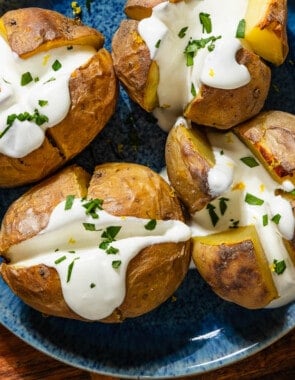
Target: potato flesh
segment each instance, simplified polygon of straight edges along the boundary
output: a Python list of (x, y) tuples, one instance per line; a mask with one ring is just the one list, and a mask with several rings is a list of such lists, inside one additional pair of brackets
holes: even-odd
[(245, 42), (250, 45), (256, 54), (270, 62), (279, 65), (283, 63), (288, 52), (288, 48), (286, 32), (287, 4), (286, 0), (249, 0), (245, 18), (246, 22), (245, 38)]
[(278, 297), (278, 293), (274, 284), (267, 260), (259, 239), (258, 235), (254, 226), (250, 225), (245, 227), (241, 227), (223, 232), (202, 237), (193, 237), (193, 259), (201, 275), (218, 295), (225, 299), (250, 309), (263, 308), (273, 300)]

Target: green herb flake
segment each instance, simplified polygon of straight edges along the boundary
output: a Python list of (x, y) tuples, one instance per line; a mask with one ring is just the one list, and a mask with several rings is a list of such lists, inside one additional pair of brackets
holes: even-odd
[(95, 224), (91, 223), (83, 223), (83, 226), (86, 231), (96, 231), (96, 229)]
[(195, 55), (197, 54), (198, 50), (202, 49), (206, 47), (210, 52), (214, 50), (215, 46), (215, 41), (221, 38), (221, 36), (211, 36), (207, 38), (202, 38), (198, 40), (194, 40), (190, 39), (186, 47), (185, 48), (184, 53), (186, 57), (186, 64), (189, 68), (189, 66), (193, 66), (194, 60)]
[(212, 24), (210, 16), (208, 13), (204, 13), (202, 11), (199, 15), (199, 19), (201, 24), (202, 24), (202, 30), (203, 34), (204, 32), (208, 33), (208, 34), (212, 32)]
[(56, 80), (56, 78), (54, 77), (49, 78), (47, 81), (46, 81), (42, 84), (47, 84), (48, 83)]
[(219, 220), (219, 216), (216, 214), (215, 209), (216, 207), (213, 205), (209, 203), (206, 207), (207, 211), (208, 210), (210, 218), (211, 218), (212, 225), (215, 227)]
[(245, 36), (246, 23), (245, 19), (241, 19), (239, 22), (236, 32), (236, 38), (244, 38)]
[(155, 229), (157, 224), (157, 223), (156, 219), (151, 219), (148, 223), (144, 225), (144, 228), (147, 230), (151, 231)]
[(59, 264), (65, 260), (66, 260), (66, 256), (65, 255), (59, 258), (54, 261), (55, 264)]
[(33, 79), (33, 78), (30, 72), (25, 72), (27, 73), (23, 73), (21, 77), (21, 86), (25, 86), (34, 80)]
[(227, 203), (225, 203), (229, 201), (229, 198), (221, 197), (219, 200), (219, 208), (221, 215), (224, 215), (227, 209)]
[(106, 253), (109, 254), (117, 254), (119, 251), (119, 249), (112, 246), (110, 246), (106, 249)]
[(277, 214), (273, 216), (271, 220), (273, 222), (278, 225), (280, 221), (281, 217), (281, 215), (279, 214)]
[(259, 166), (259, 164), (255, 159), (254, 157), (250, 156), (246, 157), (243, 157), (239, 159), (246, 165), (251, 168), (258, 166)]
[(113, 260), (112, 263), (112, 267), (115, 269), (119, 269), (119, 268), (121, 265), (121, 260)]
[(55, 60), (53, 64), (52, 65), (52, 69), (55, 71), (57, 71), (61, 69), (62, 65), (60, 62), (61, 61)]
[(250, 205), (254, 205), (261, 206), (264, 202), (265, 201), (249, 193), (247, 193), (245, 197), (245, 202), (249, 204)]
[(238, 220), (230, 219), (231, 224), (230, 224), (229, 228), (234, 229), (234, 228), (238, 228), (239, 226), (240, 221)]
[(265, 213), (262, 217), (262, 222), (263, 226), (267, 226), (268, 224), (268, 215), (266, 214)]
[(39, 100), (38, 103), (40, 107), (44, 107), (44, 106), (48, 105), (48, 101), (46, 100)]
[(68, 283), (71, 279), (72, 274), (75, 262), (75, 261), (79, 259), (78, 257), (76, 258), (69, 264), (67, 274), (67, 278), (66, 282)]
[(121, 226), (108, 226), (103, 232), (101, 236), (102, 238), (108, 240), (106, 241), (111, 242), (115, 241), (115, 238), (119, 232), (121, 228)]
[(75, 196), (73, 195), (68, 195), (66, 198), (64, 210), (70, 210), (72, 207), (74, 202)]
[(184, 27), (179, 31), (178, 36), (180, 38), (184, 38), (188, 29), (187, 25), (186, 27)]
[(76, 252), (75, 250), (69, 250), (68, 253), (73, 254), (77, 253)]
[(196, 89), (193, 82), (192, 84), (191, 82), (191, 93), (193, 97), (196, 97), (197, 93), (196, 94)]
[(159, 39), (155, 45), (156, 48), (158, 49), (159, 48), (161, 43), (161, 39)]
[(279, 261), (275, 259), (274, 258), (273, 264), (273, 268), (275, 273), (279, 275), (283, 274), (283, 272), (284, 272), (286, 268), (286, 264), (284, 260)]
[(88, 201), (82, 205), (86, 210), (86, 215), (90, 215), (93, 219), (98, 219), (99, 217), (98, 213), (97, 212), (98, 210), (102, 210), (102, 208), (103, 200), (97, 198), (89, 201)]
[(96, 284), (95, 283), (91, 283), (90, 286), (91, 290), (92, 289), (96, 287)]

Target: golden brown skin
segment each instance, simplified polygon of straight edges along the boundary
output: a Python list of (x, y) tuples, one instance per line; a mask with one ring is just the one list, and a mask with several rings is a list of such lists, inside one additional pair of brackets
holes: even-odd
[(295, 185), (295, 115), (280, 111), (267, 111), (260, 114), (254, 118), (236, 127), (234, 131), (237, 135), (248, 147), (253, 153), (262, 163), (274, 180), (280, 183), (286, 180), (291, 181)]
[[(152, 8), (165, 1), (167, 0), (127, 0), (124, 9), (125, 14), (130, 18), (136, 20), (140, 20), (144, 18), (150, 17), (152, 13)], [(168, 0), (172, 3), (176, 3), (181, 1), (183, 0)]]
[[(103, 206), (105, 210), (115, 215), (131, 216), (154, 219), (174, 219), (183, 220), (183, 213), (180, 204), (171, 187), (157, 174), (146, 167), (137, 164), (117, 163), (108, 163), (96, 167), (88, 188), (89, 177), (82, 169), (75, 167), (68, 168), (44, 182), (44, 189), (42, 183), (23, 196), (10, 207), (3, 221), (2, 231), (0, 235), (0, 250), (5, 258), (9, 260), (8, 249), (11, 245), (33, 236), (46, 226), (51, 211), (56, 204), (70, 194), (84, 196), (86, 191), (88, 198), (99, 198), (104, 200)], [(158, 244), (145, 248), (129, 263), (126, 282), (126, 295), (123, 303), (103, 322), (119, 322), (125, 319), (143, 314), (155, 308), (172, 295), (182, 281), (188, 270), (191, 255), (190, 248), (190, 241), (185, 242)], [(0, 268), (1, 274), (4, 279), (11, 288), (24, 302), (45, 314), (77, 319), (83, 319), (68, 308), (62, 296), (60, 282), (57, 272), (53, 268), (49, 268), (42, 264), (27, 268), (18, 267), (17, 264), (3, 263)]]
[(187, 208), (190, 214), (192, 214), (206, 206), (213, 198), (209, 193), (208, 176), (209, 170), (214, 166), (215, 160), (213, 152), (205, 134), (201, 131), (195, 128), (179, 123), (172, 128), (169, 133), (167, 138), (165, 150), (165, 155), (167, 172), (170, 182), (178, 195)]
[(245, 49), (241, 49), (237, 54), (237, 61), (241, 64), (245, 65), (250, 73), (251, 79), (247, 85), (231, 90), (227, 90), (214, 88), (204, 85), (202, 85), (199, 93), (188, 106), (184, 112), (184, 116), (198, 124), (215, 127), (221, 129), (228, 129), (254, 116), (260, 112), (268, 95), (271, 77), (271, 70), (257, 55)]
[[(102, 35), (93, 29), (82, 25), (55, 12), (37, 8), (26, 8), (6, 13), (0, 20), (0, 33), (4, 34), (15, 51), (25, 58), (38, 52), (63, 45), (85, 44), (98, 48), (97, 53), (87, 62), (72, 73), (69, 83), (69, 87), (71, 99), (71, 107), (66, 117), (57, 125), (47, 129), (44, 143), (37, 149), (22, 158), (13, 158), (0, 154), (0, 187), (8, 187), (22, 185), (39, 180), (50, 174), (64, 164), (70, 159), (85, 148), (104, 127), (114, 112), (118, 94), (118, 84), (113, 67), (110, 53), (102, 47), (103, 41)], [(26, 21), (28, 25), (25, 29)]]
[(193, 237), (193, 259), (201, 275), (217, 294), (224, 299), (238, 304), (244, 307), (252, 309), (263, 308), (278, 296), (272, 277), (268, 263), (266, 259), (254, 226), (247, 226), (203, 237)]

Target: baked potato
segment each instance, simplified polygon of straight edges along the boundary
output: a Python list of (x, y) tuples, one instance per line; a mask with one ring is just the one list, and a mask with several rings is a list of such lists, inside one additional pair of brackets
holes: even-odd
[(103, 48), (104, 38), (100, 32), (83, 24), (79, 21), (68, 18), (54, 11), (37, 8), (25, 8), (7, 12), (0, 19), (0, 39), (2, 52), (1, 69), (2, 76), (0, 84), (2, 95), (0, 102), (1, 119), (0, 124), (0, 187), (9, 187), (31, 183), (45, 177), (60, 167), (85, 148), (104, 127), (114, 112), (118, 93), (118, 84), (113, 68), (111, 54)]
[(256, 308), (280, 306), (294, 299), (295, 281), (295, 247), (294, 243), (295, 231), (294, 208), (295, 204), (294, 187), (295, 158), (292, 153), (295, 147), (295, 119), (293, 115), (279, 111), (267, 111), (228, 132), (216, 131), (189, 126), (183, 118), (169, 132), (166, 145), (167, 174), (172, 185), (192, 216), (193, 259), (199, 272), (217, 294), (224, 298), (247, 308)]
[[(231, 4), (226, 5), (216, 2), (216, 10), (204, 2), (186, 1), (169, 2), (145, 1), (133, 1), (126, 2), (125, 12), (131, 19), (123, 20), (112, 40), (112, 53), (115, 70), (119, 79), (132, 99), (148, 112), (153, 112), (160, 126), (168, 131), (179, 116), (184, 116), (198, 124), (224, 129), (228, 129), (256, 115), (262, 109), (269, 90), (271, 75), (271, 70), (258, 55), (278, 65), (284, 62), (288, 49), (286, 34), (286, 20), (287, 8), (286, 1), (276, 0), (250, 1), (247, 8), (239, 11)], [(230, 51), (227, 56), (226, 50), (229, 45), (236, 48), (234, 55)], [(266, 32), (272, 43), (262, 44)], [(198, 13), (200, 21), (190, 15)], [(227, 36), (226, 28), (232, 28)]]
[[(80, 167), (71, 166), (36, 185), (12, 204), (5, 214), (0, 234), (0, 251), (5, 260), (1, 265), (0, 270), (2, 277), (15, 293), (27, 304), (45, 314), (69, 318), (87, 320), (99, 320), (105, 322), (120, 322), (127, 318), (135, 317), (154, 309), (172, 295), (183, 279), (188, 269), (191, 257), (190, 229), (184, 222), (183, 211), (179, 202), (172, 189), (162, 177), (148, 168), (138, 164), (116, 163), (107, 163), (96, 167), (92, 177)], [(78, 281), (79, 286), (75, 288), (75, 277), (83, 274), (85, 264), (87, 268), (83, 278)], [(73, 286), (71, 293), (77, 301), (69, 299), (69, 286)], [(77, 226), (83, 229), (84, 239), (77, 231)], [(77, 219), (77, 213), (81, 210), (84, 220)], [(96, 304), (97, 311), (89, 311)], [(95, 297), (91, 295), (94, 291), (98, 292)], [(66, 264), (65, 256), (71, 260)], [(63, 272), (61, 265), (66, 265)], [(82, 303), (78, 307), (75, 302)]]

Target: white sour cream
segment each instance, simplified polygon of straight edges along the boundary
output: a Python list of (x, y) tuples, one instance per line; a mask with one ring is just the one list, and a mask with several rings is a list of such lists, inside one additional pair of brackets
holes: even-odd
[[(116, 217), (102, 210), (98, 212), (99, 218), (95, 219), (85, 213), (84, 203), (76, 198), (71, 209), (65, 211), (65, 202), (61, 202), (52, 212), (47, 227), (34, 237), (10, 248), (9, 255), (12, 264), (27, 267), (39, 264), (43, 264), (56, 269), (59, 275), (64, 298), (68, 306), (77, 314), (89, 320), (98, 320), (109, 316), (115, 308), (121, 305), (125, 296), (125, 279), (128, 264), (133, 257), (146, 247), (154, 244), (187, 241), (191, 235), (190, 227), (178, 220), (157, 221), (155, 228), (151, 230), (145, 228), (149, 220), (132, 217)], [(99, 248), (100, 244), (106, 240), (102, 235), (106, 233), (108, 227), (115, 227), (121, 228), (107, 247), (118, 251), (108, 254), (106, 249)], [(83, 223), (89, 223), (88, 228), (84, 227)], [(89, 227), (95, 227), (94, 231)]]
[[(62, 47), (39, 53), (27, 59), (22, 59), (15, 54), (4, 39), (0, 36), (0, 132), (0, 153), (16, 158), (22, 158), (43, 144), (46, 129), (55, 125), (64, 119), (69, 110), (71, 102), (68, 83), (71, 75), (75, 69), (87, 62), (95, 53), (95, 48), (85, 46)], [(22, 121), (15, 118), (9, 127), (8, 119), (15, 115), (21, 115), (26, 112), (31, 115), (38, 113), (44, 121), (44, 115), (48, 121), (40, 124), (34, 116), (32, 121)], [(27, 85), (21, 85), (21, 79), (26, 72), (33, 78)]]
[[(286, 270), (280, 275), (272, 272), (273, 279), (278, 291), (279, 298), (271, 302), (268, 307), (278, 307), (288, 303), (295, 299), (295, 270), (281, 237), (291, 241), (294, 234), (295, 222), (291, 204), (279, 195), (275, 195), (275, 190), (281, 186), (272, 179), (265, 169), (260, 165), (251, 168), (241, 161), (241, 158), (253, 156), (246, 146), (231, 132), (225, 133), (209, 132), (208, 137), (213, 148), (216, 161), (216, 165), (211, 171), (215, 174), (214, 182), (209, 181), (210, 192), (219, 198), (210, 203), (215, 207), (214, 211), (219, 218), (217, 224), (213, 226), (209, 212), (206, 208), (192, 215), (192, 236), (203, 236), (224, 231), (237, 226), (255, 225), (261, 243), (270, 267), (274, 260), (284, 260), (286, 264)], [(245, 199), (248, 193), (264, 202), (259, 205), (250, 205)], [(222, 197), (227, 207), (223, 215), (220, 210), (220, 201)], [(278, 224), (271, 220), (276, 215), (280, 218)], [(290, 189), (291, 183), (286, 183), (283, 187)], [(220, 191), (216, 191), (215, 184), (217, 183)], [(266, 217), (268, 223), (264, 226)]]
[[(160, 78), (158, 88), (159, 107), (153, 112), (163, 130), (169, 130), (178, 116), (182, 115), (185, 108), (198, 92), (202, 83), (215, 88), (228, 89), (234, 89), (247, 84), (250, 80), (250, 75), (246, 67), (237, 63), (236, 54), (241, 47), (240, 41), (235, 37), (239, 21), (245, 17), (248, 0), (189, 0), (176, 3), (164, 2), (154, 7), (151, 17), (140, 20), (138, 28), (139, 33), (149, 48), (151, 59), (155, 60), (159, 66)], [(184, 53), (190, 41), (202, 41), (206, 39), (211, 39), (206, 43), (204, 48), (200, 48), (195, 55), (192, 66), (187, 66), (187, 57)], [(208, 14), (211, 21), (212, 30), (207, 33), (199, 19), (199, 14)], [(213, 49), (208, 50), (208, 46), (214, 47)]]

